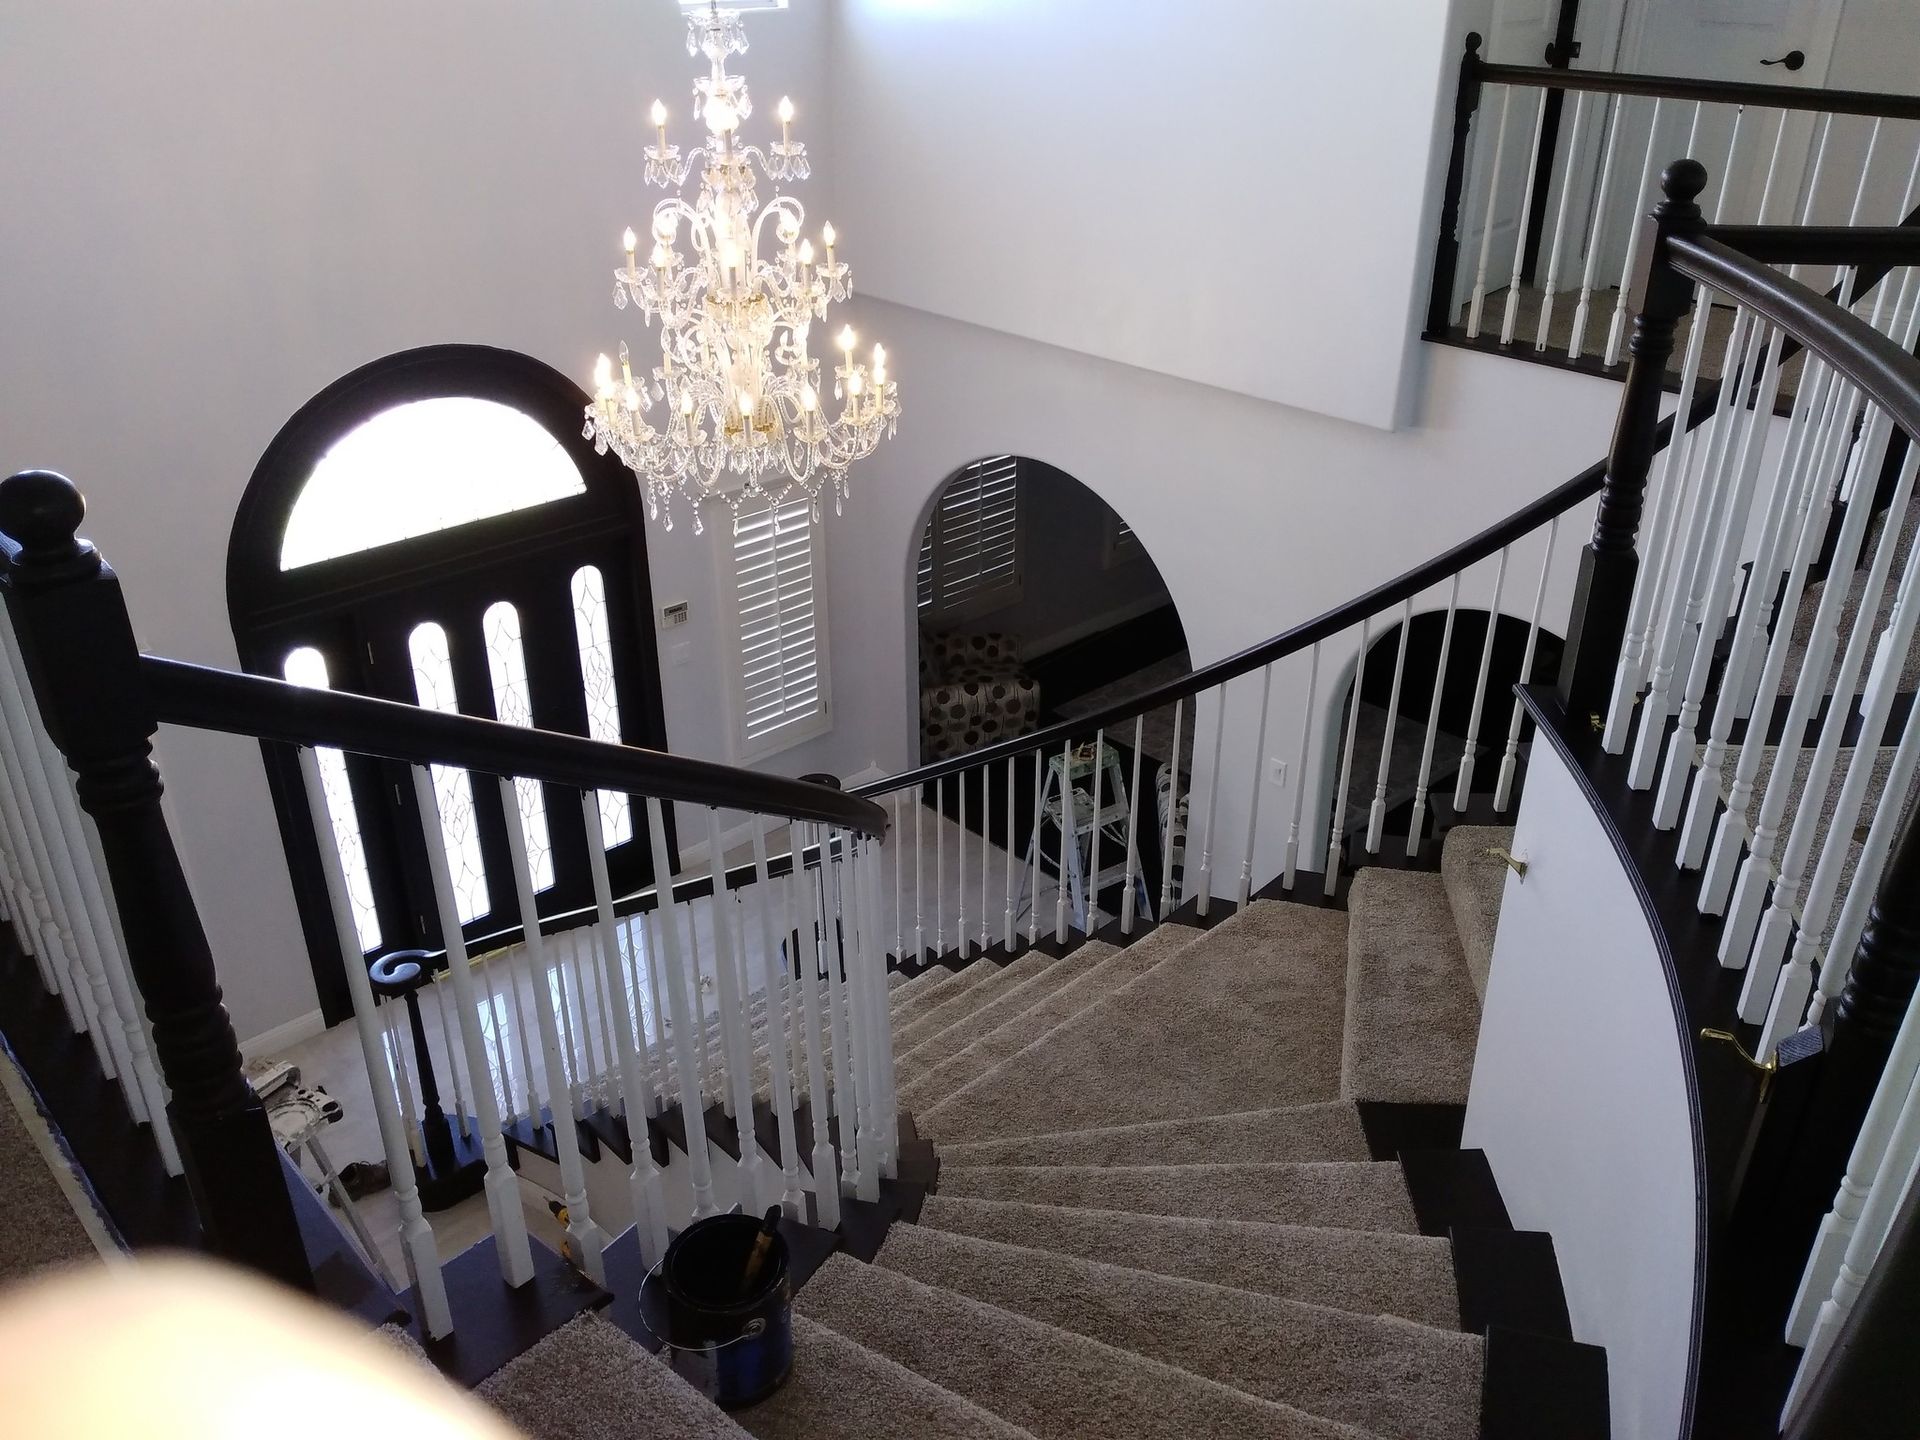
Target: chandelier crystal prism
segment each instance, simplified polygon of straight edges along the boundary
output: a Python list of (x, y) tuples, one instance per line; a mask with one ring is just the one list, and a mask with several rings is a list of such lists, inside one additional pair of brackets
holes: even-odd
[[(821, 364), (809, 349), (815, 324), (826, 328), (828, 308), (851, 295), (850, 267), (837, 257), (833, 226), (822, 226), (818, 246), (804, 234), (804, 208), (778, 186), (810, 175), (806, 147), (792, 138), (793, 104), (783, 97), (777, 110), (781, 138), (763, 148), (743, 143), (739, 129), (753, 110), (745, 79), (726, 70), (726, 58), (748, 49), (740, 16), (716, 5), (688, 17), (688, 54), (706, 56), (711, 69), (694, 81), (694, 115), (708, 128), (706, 142), (683, 155), (667, 138), (667, 109), (658, 99), (651, 108), (656, 143), (643, 149), (645, 182), (678, 192), (698, 170), (697, 197), (670, 196), (655, 205), (645, 241), (630, 228), (622, 238), (626, 263), (615, 271), (614, 305), (659, 322), (659, 363), (649, 369), (621, 343), (616, 358), (600, 355), (583, 433), (601, 454), (611, 450), (639, 477), (650, 515), (670, 529), (676, 493), (688, 502), (699, 534), (703, 501), (718, 496), (737, 513), (805, 494), (817, 519), (823, 491), (831, 490), (837, 514), (849, 496), (848, 469), (894, 432), (900, 405), (883, 346), (873, 345), (870, 362), (855, 360), (855, 332), (844, 326), (833, 341), (840, 357), (831, 370), (831, 394), (840, 411), (829, 419)], [(776, 191), (763, 207), (757, 194), (756, 168)]]

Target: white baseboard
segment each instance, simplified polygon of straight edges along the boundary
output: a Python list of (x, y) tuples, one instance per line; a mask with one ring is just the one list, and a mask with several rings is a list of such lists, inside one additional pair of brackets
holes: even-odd
[(321, 1010), (315, 1009), (242, 1042), (241, 1047), (243, 1057), (249, 1061), (266, 1056), (273, 1056), (285, 1049), (323, 1033), (327, 1029)]

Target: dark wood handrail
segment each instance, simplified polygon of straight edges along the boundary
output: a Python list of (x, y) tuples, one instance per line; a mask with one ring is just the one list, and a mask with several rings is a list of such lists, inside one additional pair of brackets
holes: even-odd
[(1920, 230), (1909, 216), (1907, 224), (1896, 226), (1823, 226), (1817, 227), (1742, 225), (1710, 226), (1708, 234), (1749, 259), (1769, 264), (1858, 265), (1871, 261), (1891, 266), (1909, 266), (1920, 262)]
[(620, 790), (669, 801), (770, 815), (847, 829), (863, 835), (883, 835), (888, 817), (880, 806), (829, 787), (659, 752), (346, 693), (308, 688), (269, 678), (142, 654), (139, 669), (160, 722), (301, 745), (332, 748), (413, 764), (437, 764), (585, 789)]
[(1755, 106), (1774, 109), (1862, 115), (1920, 120), (1920, 97), (1878, 92), (1814, 88), (1596, 70), (1592, 71), (1491, 63), (1474, 58), (1473, 74), (1481, 84), (1500, 84)]
[(1733, 247), (1714, 230), (1695, 235), (1677, 234), (1666, 238), (1665, 256), (1674, 269), (1749, 308), (1820, 357), (1874, 401), (1909, 435), (1920, 436), (1920, 362), (1895, 342), (1825, 296)]

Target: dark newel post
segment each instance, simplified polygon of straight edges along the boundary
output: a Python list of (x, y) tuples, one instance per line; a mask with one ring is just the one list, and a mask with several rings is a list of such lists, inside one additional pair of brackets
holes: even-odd
[(1877, 1437), (1909, 1437), (1920, 1434), (1920, 1384), (1914, 1383), (1914, 1357), (1920, 1353), (1920, 1185), (1916, 1185), (1906, 1196), (1877, 1261), (1822, 1366), (1814, 1376), (1784, 1430), (1785, 1440), (1873, 1440)]
[(158, 723), (140, 674), (136, 644), (117, 578), (90, 543), (76, 537), (85, 504), (71, 481), (50, 472), (25, 472), (0, 482), (0, 529), (20, 544), (6, 596), (41, 715), (76, 776), (80, 803), (94, 819), (123, 922), (128, 960), (151, 1022), (158, 1065), (171, 1094), (168, 1111), (210, 1251), (307, 1290), (313, 1282), (277, 1146), (262, 1105), (244, 1078), (237, 1040), (224, 1007), (211, 952), (161, 809), (162, 781), (150, 758), (150, 739)]
[(1703, 223), (1696, 201), (1707, 181), (1707, 171), (1697, 161), (1681, 160), (1669, 166), (1663, 177), (1664, 198), (1645, 220), (1629, 297), (1635, 318), (1628, 349), (1630, 358), (1592, 538), (1582, 554), (1558, 687), (1561, 702), (1568, 715), (1599, 714), (1605, 711), (1624, 637), (1637, 568), (1635, 545), (1648, 477), (1656, 451), (1655, 435), (1676, 325), (1692, 304), (1694, 285), (1667, 262), (1666, 237), (1699, 230)]
[(1427, 323), (1428, 336), (1444, 334), (1453, 326), (1452, 295), (1459, 257), (1459, 224), (1472, 119), (1478, 107), (1482, 90), (1479, 72), (1482, 63), (1478, 53), (1483, 38), (1476, 31), (1466, 37), (1457, 86), (1448, 170), (1443, 195)]

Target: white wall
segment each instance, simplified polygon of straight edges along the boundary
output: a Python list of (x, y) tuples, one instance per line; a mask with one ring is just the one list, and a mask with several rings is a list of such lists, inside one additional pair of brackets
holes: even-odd
[(1204, 5), (1117, 4), (1091, 0), (838, 0), (833, 40), (835, 160), (849, 251), (864, 293), (1084, 353), (1375, 426), (1398, 424), (1415, 307), (1423, 304), (1430, 242), (1425, 222), (1429, 137), (1439, 105), (1450, 109), (1458, 52), (1446, 5), (1384, 0), (1214, 0)]
[(1557, 751), (1536, 747), (1512, 849), (1529, 867), (1524, 879), (1508, 874), (1486, 995), (1462, 1144), (1484, 1150), (1516, 1227), (1551, 1232), (1576, 1340), (1606, 1346), (1612, 1434), (1622, 1440), (1674, 1440), (1681, 1435), (1693, 1331), (1700, 1177), (1690, 1099), (1691, 1083), (1659, 941), (1602, 825)]
[[(596, 353), (641, 332), (609, 299), (620, 230), (652, 207), (635, 159), (652, 96), (664, 95), (688, 144), (692, 76), (681, 22), (667, 0), (339, 0), (254, 4), (239, 0), (72, 0), (0, 7), (0, 252), (7, 260), (0, 296), (0, 472), (41, 465), (70, 473), (91, 499), (87, 532), (122, 573), (144, 644), (167, 655), (225, 666), (235, 662), (224, 594), (225, 547), (235, 505), (263, 448), (294, 409), (346, 370), (407, 347), (457, 340), (513, 347), (584, 379)], [(257, 748), (239, 739), (167, 732), (160, 749), (186, 864), (197, 887), (239, 1032), (251, 1035), (310, 1011), (315, 1001)], [(679, 531), (650, 541), (657, 601), (692, 599), (693, 621), (662, 640), (690, 641), (691, 663), (664, 673), (669, 741), (678, 752), (725, 759), (714, 547)], [(826, 16), (812, 3), (750, 20), (757, 128), (784, 92), (800, 105), (799, 138), (825, 144)], [(769, 761), (772, 770), (858, 769), (860, 712), (846, 711), (839, 734)]]

